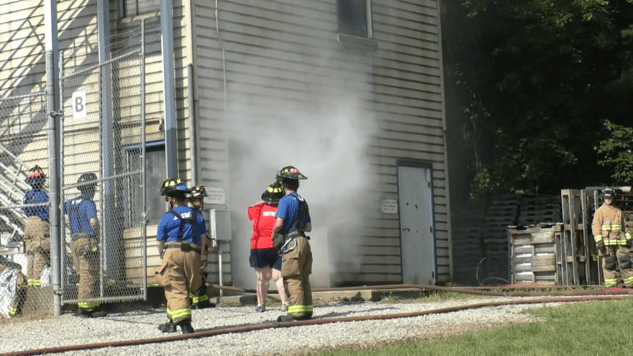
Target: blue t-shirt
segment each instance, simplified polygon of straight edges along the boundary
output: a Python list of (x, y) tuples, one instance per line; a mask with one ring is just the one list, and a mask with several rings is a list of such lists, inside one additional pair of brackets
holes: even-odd
[(92, 200), (82, 195), (67, 201), (64, 205), (64, 213), (68, 214), (71, 234), (80, 233), (85, 233), (94, 236), (97, 234), (90, 225), (90, 219), (97, 218), (96, 204)]
[[(194, 243), (201, 246), (201, 236), (206, 234), (206, 224), (202, 213), (196, 209), (185, 206), (178, 206), (172, 210), (177, 212), (185, 222), (183, 223), (182, 232), (182, 242)], [(181, 225), (181, 221), (178, 217), (171, 213), (168, 212), (163, 215), (159, 221), (157, 232), (157, 241), (168, 242), (177, 241), (180, 227)], [(197, 215), (196, 230), (194, 235), (193, 225), (185, 220), (193, 219), (193, 213), (195, 209)]]
[[(49, 199), (47, 194), (39, 189), (32, 189), (26, 193), (23, 202), (25, 205), (29, 204), (48, 203)], [(46, 206), (28, 207), (24, 207), (23, 211), (27, 217), (36, 216), (43, 220), (48, 221), (49, 219), (49, 207), (47, 204)]]
[(292, 192), (281, 199), (278, 204), (278, 209), (276, 214), (276, 218), (281, 218), (284, 220), (283, 225), (283, 232), (287, 234), (298, 229), (303, 229), (307, 223), (311, 223), (311, 219), (307, 207), (307, 203), (305, 204), (306, 210), (305, 214), (302, 220), (293, 229), (292, 227), (298, 218), (299, 214), (300, 201), (304, 201), (304, 199), (295, 192)]

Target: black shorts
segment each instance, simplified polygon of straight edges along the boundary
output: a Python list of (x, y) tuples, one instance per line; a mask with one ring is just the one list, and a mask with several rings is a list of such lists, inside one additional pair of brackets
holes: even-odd
[(249, 257), (250, 266), (254, 268), (259, 268), (270, 267), (281, 271), (281, 256), (278, 255), (278, 251), (274, 249), (265, 249), (263, 250), (251, 250), (250, 259)]

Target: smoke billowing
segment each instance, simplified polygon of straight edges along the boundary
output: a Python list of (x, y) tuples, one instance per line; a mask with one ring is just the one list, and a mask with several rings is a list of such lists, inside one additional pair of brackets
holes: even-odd
[(368, 154), (368, 145), (376, 127), (374, 118), (366, 108), (367, 104), (357, 98), (353, 90), (339, 88), (342, 95), (311, 95), (311, 103), (305, 112), (288, 110), (288, 105), (279, 104), (277, 112), (268, 108), (267, 113), (268, 117), (255, 124), (237, 114), (231, 114), (229, 147), (230, 167), (230, 194), (233, 230), (232, 257), (231, 266), (235, 285), (254, 288), (255, 274), (248, 261), (252, 226), (245, 214), (247, 206), (258, 202), (267, 185), (274, 181), (277, 171), (288, 164), (296, 167), (309, 178), (302, 181), (298, 191), (308, 202), (312, 219), (311, 246), (314, 260), (311, 281), (314, 287), (331, 286), (330, 275), (347, 266), (358, 265), (356, 250), (362, 228), (362, 208), (367, 208), (372, 170)]

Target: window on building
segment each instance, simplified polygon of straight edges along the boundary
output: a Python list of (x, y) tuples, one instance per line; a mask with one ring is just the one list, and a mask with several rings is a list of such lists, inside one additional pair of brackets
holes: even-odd
[(120, 14), (124, 17), (129, 17), (136, 16), (142, 14), (161, 10), (160, 9), (160, 4), (161, 0), (119, 0), (119, 4), (122, 8)]
[(368, 38), (372, 38), (371, 13), (371, 0), (337, 0), (338, 10), (338, 33), (358, 37)]
[[(165, 178), (166, 167), (165, 156), (165, 148), (164, 141), (149, 142), (146, 145), (146, 159), (145, 164), (146, 186), (146, 208), (148, 211), (147, 220), (149, 224), (157, 224), (160, 218), (165, 211), (166, 204), (163, 196), (159, 195), (159, 188)], [(137, 144), (134, 149), (128, 148), (127, 153), (128, 163), (133, 167), (138, 167), (138, 162), (141, 158), (141, 153)], [(133, 212), (142, 212), (142, 200), (138, 197), (132, 198), (130, 204), (127, 204)], [(136, 181), (131, 181), (130, 184), (141, 185), (140, 178), (136, 177)], [(131, 226), (135, 226), (135, 222), (130, 222)]]

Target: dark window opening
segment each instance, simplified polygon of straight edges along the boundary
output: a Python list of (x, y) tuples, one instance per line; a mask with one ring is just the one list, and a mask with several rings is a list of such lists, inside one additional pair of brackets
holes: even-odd
[[(150, 142), (146, 143), (145, 178), (146, 182), (145, 192), (146, 198), (147, 220), (149, 224), (156, 224), (162, 215), (166, 210), (166, 205), (164, 197), (159, 194), (160, 187), (165, 178), (166, 167), (165, 148), (164, 141), (160, 141)], [(133, 166), (137, 166), (140, 159), (140, 149), (128, 149), (128, 154), (129, 164)], [(142, 211), (142, 199), (131, 199), (130, 207), (134, 213)], [(141, 185), (140, 177), (136, 177), (129, 184)]]
[(368, 12), (369, 0), (338, 0), (338, 29), (339, 33), (358, 37), (363, 37), (367, 38), (371, 36), (368, 19)]

